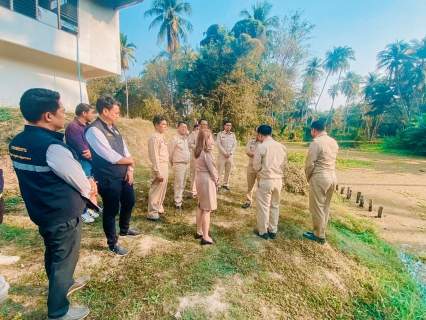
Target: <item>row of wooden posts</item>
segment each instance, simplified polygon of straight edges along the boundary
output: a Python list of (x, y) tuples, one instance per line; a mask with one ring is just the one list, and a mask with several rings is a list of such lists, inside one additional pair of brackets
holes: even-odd
[[(364, 207), (364, 196), (361, 192), (357, 192), (356, 201), (356, 203), (359, 203), (359, 207)], [(372, 212), (373, 208), (373, 199), (369, 198), (368, 205), (368, 211)], [(349, 186), (347, 189), (346, 198), (348, 200), (350, 200), (352, 196), (352, 191)], [(383, 206), (379, 206), (378, 210), (378, 214), (375, 218), (382, 218), (383, 208)], [(345, 194), (345, 187), (341, 187), (340, 192), (341, 196)], [(336, 185), (336, 191), (340, 190), (339, 189), (339, 185)]]

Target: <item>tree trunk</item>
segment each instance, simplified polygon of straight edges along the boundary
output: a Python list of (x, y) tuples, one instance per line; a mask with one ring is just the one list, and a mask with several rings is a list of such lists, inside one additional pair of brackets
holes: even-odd
[(344, 134), (346, 130), (347, 118), (347, 112), (349, 100), (349, 96), (348, 95), (345, 106), (344, 119), (344, 125), (343, 132)]
[(316, 114), (317, 106), (318, 104), (322, 95), (326, 84), (328, 80), (329, 76), (331, 72), (330, 70), (329, 73), (328, 73), (324, 84), (320, 94), (317, 101), (315, 105), (315, 112)]

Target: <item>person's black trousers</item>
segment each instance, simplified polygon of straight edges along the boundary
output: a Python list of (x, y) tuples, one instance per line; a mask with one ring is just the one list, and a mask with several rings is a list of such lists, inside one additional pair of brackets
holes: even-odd
[(116, 232), (115, 217), (120, 211), (119, 222), (120, 232), (128, 232), (132, 210), (135, 204), (135, 197), (133, 185), (123, 180), (98, 179), (98, 191), (102, 198), (103, 204), (103, 227), (109, 248), (113, 248), (118, 241), (118, 237)]
[(43, 227), (39, 226), (39, 234), (43, 237), (45, 246), (45, 267), (47, 276), (49, 280), (49, 289), (47, 301), (48, 313), (48, 318), (59, 318), (63, 316), (68, 312), (70, 303), (67, 297), (68, 290), (74, 283), (73, 275), (75, 270), (78, 259), (82, 233), (82, 222), (80, 217), (55, 226), (47, 227)]

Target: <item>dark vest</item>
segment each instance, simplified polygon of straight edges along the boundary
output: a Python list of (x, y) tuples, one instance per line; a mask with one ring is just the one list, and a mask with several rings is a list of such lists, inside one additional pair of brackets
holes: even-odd
[[(92, 158), (92, 167), (95, 179), (98, 180), (106, 179), (119, 180), (124, 180), (127, 170), (127, 166), (122, 164), (113, 164), (109, 162), (96, 153), (90, 145), (89, 142), (89, 147), (91, 152)], [(94, 127), (98, 129), (104, 134), (107, 139), (109, 144), (113, 150), (124, 157), (124, 142), (120, 132), (116, 126), (112, 126), (112, 130), (109, 129), (106, 123), (99, 118), (97, 118), (86, 130), (92, 127)]]
[(83, 212), (85, 204), (79, 193), (62, 179), (54, 173), (47, 163), (46, 158), (46, 153), (50, 145), (54, 144), (58, 144), (71, 151), (76, 159), (75, 153), (63, 141), (63, 134), (35, 126), (26, 125), (24, 131), (15, 136), (9, 144), (9, 151), (14, 168), (17, 175), (22, 196), (31, 219), (36, 225), (45, 227), (57, 225), (79, 217)]

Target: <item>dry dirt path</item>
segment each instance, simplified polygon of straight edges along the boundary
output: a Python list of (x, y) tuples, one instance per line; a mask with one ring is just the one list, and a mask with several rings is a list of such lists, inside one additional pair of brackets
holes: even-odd
[[(426, 158), (412, 157), (365, 152), (354, 150), (341, 150), (339, 156), (343, 158), (353, 159), (373, 162), (373, 166), (357, 168), (346, 171), (337, 172), (339, 185), (349, 187), (353, 190), (352, 198), (348, 205), (358, 214), (370, 219), (379, 227), (382, 238), (396, 245), (400, 250), (420, 256), (426, 257), (426, 171)], [(366, 208), (360, 208), (355, 202), (356, 194), (359, 190), (364, 195), (367, 203)], [(379, 204), (384, 206), (384, 215), (381, 219), (375, 218)], [(373, 212), (367, 212), (369, 198), (373, 198)]]

